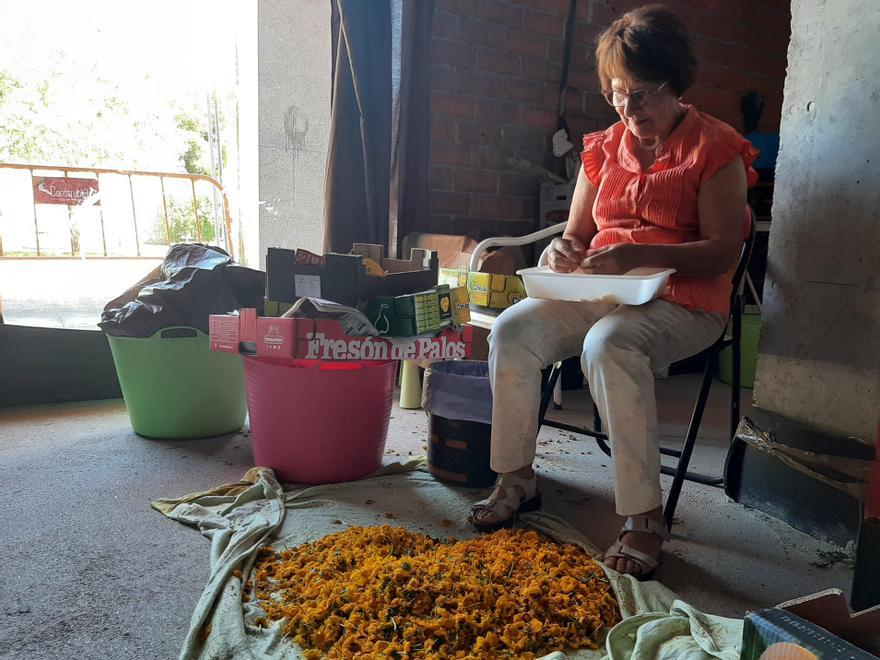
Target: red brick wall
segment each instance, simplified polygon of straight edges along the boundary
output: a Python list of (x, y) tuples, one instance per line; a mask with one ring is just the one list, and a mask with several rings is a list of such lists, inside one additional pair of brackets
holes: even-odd
[[(437, 0), (433, 26), (430, 197), (430, 230), (442, 233), (522, 234), (535, 229), (539, 176), (522, 173), (505, 162), (508, 157), (523, 158), (552, 169), (554, 164), (549, 140), (555, 130), (559, 80), (562, 66), (564, 29), (570, 0)], [(691, 27), (700, 64), (697, 82), (684, 99), (743, 131), (739, 101), (744, 92), (754, 89), (767, 99), (759, 131), (778, 132), (790, 29), (789, 0), (670, 0), (665, 4), (680, 13)], [(617, 117), (599, 94), (593, 55), (594, 38), (617, 16), (645, 2), (626, 0), (579, 0), (565, 107), (573, 143), (582, 133), (606, 128)]]

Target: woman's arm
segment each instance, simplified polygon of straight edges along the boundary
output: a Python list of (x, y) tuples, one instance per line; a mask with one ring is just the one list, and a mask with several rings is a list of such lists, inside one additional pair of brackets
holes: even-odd
[(581, 241), (586, 247), (598, 231), (593, 217), (593, 207), (597, 194), (597, 187), (590, 182), (585, 173), (581, 166), (576, 183), (566, 227), (562, 238), (575, 238)]
[(743, 216), (746, 203), (747, 182), (742, 158), (737, 156), (732, 162), (723, 167), (708, 181), (702, 185), (698, 193), (698, 211), (700, 222), (700, 240), (676, 245), (644, 244), (618, 244), (588, 251), (588, 256), (582, 263), (582, 267), (586, 272), (620, 274), (637, 267), (645, 266), (676, 269), (678, 275), (689, 277), (711, 277), (727, 273), (736, 262), (742, 247)]
[(556, 272), (568, 273), (578, 268), (585, 255), (590, 242), (597, 231), (592, 212), (597, 193), (597, 187), (592, 184), (586, 176), (584, 170), (580, 168), (570, 208), (569, 217), (564, 231), (561, 237), (555, 239), (551, 242), (547, 255), (549, 266)]

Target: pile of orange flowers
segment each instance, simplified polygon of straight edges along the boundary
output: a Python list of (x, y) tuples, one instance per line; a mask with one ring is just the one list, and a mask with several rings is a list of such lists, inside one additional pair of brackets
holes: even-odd
[(577, 546), (555, 542), (533, 531), (503, 530), (466, 541), (438, 541), (424, 535), (386, 526), (357, 527), (278, 553), (262, 548), (254, 572), (249, 600), (257, 599), (269, 620), (284, 620), (284, 633), (305, 650), (307, 658), (342, 658), (365, 654), (375, 657), (489, 658), (504, 657), (530, 658), (564, 649), (599, 648), (603, 629), (620, 621), (619, 610), (603, 570)]

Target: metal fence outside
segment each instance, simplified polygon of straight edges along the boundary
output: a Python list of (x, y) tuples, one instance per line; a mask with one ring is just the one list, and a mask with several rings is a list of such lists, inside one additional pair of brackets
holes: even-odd
[[(235, 258), (232, 222), (227, 197), (222, 185), (210, 176), (196, 174), (13, 163), (0, 163), (0, 258), (129, 258), (161, 256), (170, 244), (186, 241), (209, 242), (222, 246)], [(56, 190), (53, 182), (60, 184), (57, 199), (50, 197)], [(51, 183), (42, 186), (38, 181)]]

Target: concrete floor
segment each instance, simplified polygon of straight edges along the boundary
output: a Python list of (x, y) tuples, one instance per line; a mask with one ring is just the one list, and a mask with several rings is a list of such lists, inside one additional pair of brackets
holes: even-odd
[[(197, 441), (157, 441), (133, 435), (121, 400), (0, 410), (0, 476), (4, 498), (0, 502), (0, 601), (3, 613), (0, 629), (0, 658), (171, 658), (177, 655), (193, 608), (208, 577), (209, 542), (195, 531), (165, 518), (148, 507), (152, 498), (176, 496), (237, 480), (252, 463), (248, 433)], [(700, 609), (730, 617), (828, 587), (850, 589), (851, 562), (833, 549), (774, 520), (731, 503), (719, 490), (687, 483), (679, 506), (675, 537), (667, 546), (657, 578)], [(603, 547), (612, 541), (621, 522), (613, 513), (611, 469), (593, 442), (553, 430), (541, 432), (538, 463), (545, 495), (545, 508), (565, 517)], [(695, 463), (696, 469), (720, 470), (724, 455), (726, 385), (715, 383)], [(663, 435), (679, 434), (697, 387), (695, 376), (681, 376), (657, 383)], [(423, 412), (395, 410), (388, 441), (388, 459), (423, 454), (427, 421)], [(566, 392), (566, 416), (586, 406), (586, 392)]]

